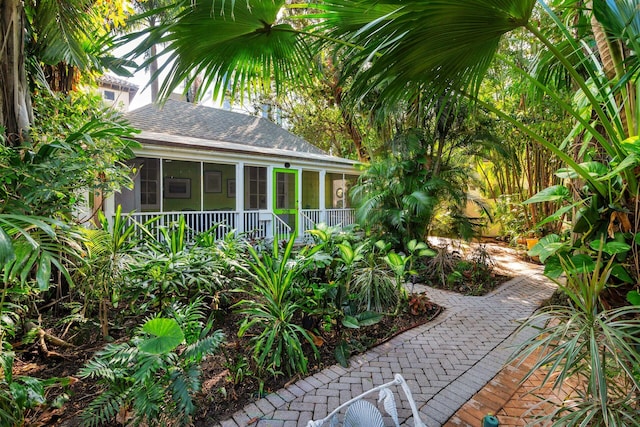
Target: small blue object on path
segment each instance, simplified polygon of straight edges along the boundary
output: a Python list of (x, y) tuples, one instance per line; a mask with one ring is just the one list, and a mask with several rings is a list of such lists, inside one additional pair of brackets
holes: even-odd
[(491, 415), (487, 415), (483, 418), (482, 427), (497, 427), (499, 426), (499, 422), (497, 418), (495, 416)]

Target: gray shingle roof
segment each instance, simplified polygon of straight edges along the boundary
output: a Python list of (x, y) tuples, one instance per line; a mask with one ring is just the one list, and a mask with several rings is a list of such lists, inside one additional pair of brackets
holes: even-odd
[(124, 115), (134, 127), (150, 132), (203, 139), (205, 140), (227, 142), (242, 145), (245, 150), (249, 146), (292, 151), (300, 153), (321, 154), (327, 154), (303, 139), (294, 135), (266, 119), (256, 117), (219, 109), (173, 100), (169, 100), (160, 108), (151, 104), (129, 112)]

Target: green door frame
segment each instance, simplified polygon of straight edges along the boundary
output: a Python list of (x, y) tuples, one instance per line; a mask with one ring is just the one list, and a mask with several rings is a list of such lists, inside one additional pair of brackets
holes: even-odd
[[(274, 168), (273, 171), (273, 211), (276, 216), (280, 214), (288, 214), (294, 216), (294, 225), (292, 228), (292, 232), (294, 236), (298, 235), (299, 210), (298, 209), (299, 202), (298, 198), (299, 184), (299, 179), (298, 171), (296, 170), (280, 168)], [(293, 175), (294, 179), (294, 191), (295, 193), (293, 198), (294, 202), (293, 208), (278, 208), (277, 201), (278, 182), (277, 179), (278, 173), (284, 173)], [(280, 238), (284, 236), (275, 236), (273, 237)]]

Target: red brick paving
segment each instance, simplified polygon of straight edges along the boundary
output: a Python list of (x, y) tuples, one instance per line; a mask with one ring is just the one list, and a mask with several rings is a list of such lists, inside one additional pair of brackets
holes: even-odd
[[(547, 414), (554, 403), (561, 403), (571, 387), (565, 386), (560, 392), (552, 390), (553, 380), (548, 381), (544, 388), (539, 388), (547, 372), (537, 372), (521, 385), (520, 382), (536, 360), (534, 354), (518, 366), (510, 365), (504, 368), (480, 391), (457, 411), (443, 427), (481, 427), (483, 417), (488, 414), (494, 415), (498, 418), (500, 427), (520, 427), (530, 425), (541, 426), (546, 425), (537, 418), (541, 415)], [(546, 397), (550, 401), (543, 401), (542, 396)]]

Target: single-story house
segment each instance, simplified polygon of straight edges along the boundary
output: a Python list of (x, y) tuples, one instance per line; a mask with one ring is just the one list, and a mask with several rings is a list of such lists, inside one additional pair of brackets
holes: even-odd
[(205, 231), (217, 223), (225, 226), (219, 229), (219, 237), (231, 230), (258, 238), (286, 238), (292, 234), (300, 237), (316, 224), (348, 225), (355, 221), (346, 191), (356, 182), (358, 174), (356, 161), (332, 156), (266, 119), (229, 111), (169, 99), (161, 108), (151, 104), (124, 114), (130, 123), (142, 131), (136, 138), (142, 145), (131, 163), (135, 171), (133, 190), (126, 189), (105, 201), (105, 213), (113, 215), (118, 204), (137, 221), (143, 222), (154, 217), (161, 217), (157, 224), (166, 225), (176, 222), (183, 215), (193, 232)]

